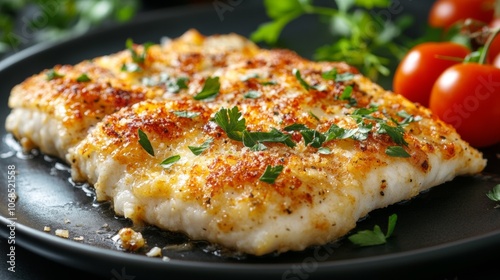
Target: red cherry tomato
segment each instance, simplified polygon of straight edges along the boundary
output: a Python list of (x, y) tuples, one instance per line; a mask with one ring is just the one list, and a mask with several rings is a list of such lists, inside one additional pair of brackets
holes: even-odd
[[(428, 106), (431, 90), (435, 81), (444, 70), (453, 65), (459, 63), (461, 59), (465, 58), (470, 52), (468, 48), (460, 44), (449, 42), (425, 42), (414, 47), (407, 53), (398, 66), (395, 72), (393, 82), (393, 91), (397, 93), (401, 94), (413, 102), (417, 102), (424, 106)], [(450, 57), (456, 58), (456, 60), (450, 59)]]
[(432, 90), (430, 101), (430, 108), (432, 112), (444, 121), (454, 126), (463, 139), (467, 141), (474, 147), (485, 147), (500, 143), (500, 69), (494, 67), (490, 65), (484, 65), (476, 63), (467, 63), (454, 65), (443, 72), (436, 82)]
[(431, 27), (442, 28), (448, 28), (459, 21), (469, 18), (488, 23), (492, 21), (494, 14), (494, 4), (495, 0), (437, 0), (431, 7), (428, 18), (428, 22)]

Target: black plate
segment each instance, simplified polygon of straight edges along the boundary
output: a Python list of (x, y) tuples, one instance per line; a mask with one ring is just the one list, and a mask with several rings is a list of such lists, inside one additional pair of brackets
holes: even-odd
[[(13, 235), (17, 245), (55, 261), (111, 279), (121, 275), (136, 279), (173, 278), (177, 276), (191, 278), (237, 277), (242, 278), (268, 277), (287, 279), (331, 278), (377, 276), (419, 276), (436, 271), (448, 271), (454, 267), (472, 265), (488, 258), (500, 244), (500, 209), (496, 209), (497, 204), (484, 195), (500, 182), (499, 145), (484, 151), (489, 160), (488, 168), (480, 176), (460, 177), (420, 195), (412, 200), (375, 211), (358, 224), (356, 230), (371, 229), (377, 223), (385, 230), (388, 216), (395, 213), (399, 216), (394, 234), (385, 245), (358, 249), (346, 240), (300, 252), (291, 252), (277, 256), (251, 257), (231, 254), (202, 242), (189, 242), (182, 234), (163, 232), (151, 227), (143, 231), (149, 247), (182, 244), (190, 249), (166, 252), (169, 261), (121, 251), (113, 237), (120, 228), (131, 225), (128, 220), (115, 217), (109, 205), (95, 203), (91, 186), (71, 183), (68, 168), (57, 159), (34, 153), (27, 155), (19, 154), (17, 142), (0, 126), (0, 178), (2, 186), (7, 185), (9, 167), (16, 170), (15, 182), (18, 199), (10, 217), (7, 188), (1, 188), (0, 233), (5, 239)], [(4, 123), (9, 110), (7, 104), (10, 89), (27, 77), (55, 64), (76, 63), (82, 60), (122, 50), (125, 40), (130, 37), (136, 42), (159, 41), (162, 36), (177, 37), (190, 28), (195, 28), (206, 34), (235, 32), (247, 36), (267, 19), (262, 6), (254, 2), (232, 1), (239, 4), (232, 9), (219, 14), (212, 5), (194, 9), (181, 8), (147, 14), (132, 23), (105, 29), (57, 44), (39, 45), (10, 57), (0, 63), (0, 123)], [(285, 30), (282, 43), (310, 58), (314, 47), (328, 39), (328, 31), (312, 17), (304, 17)], [(70, 233), (69, 240), (54, 236), (55, 229), (67, 229)], [(409, 1), (405, 10), (419, 13)], [(50, 226), (51, 232), (43, 232), (45, 226)], [(84, 237), (82, 241), (72, 240), (80, 236)], [(15, 221), (15, 227), (8, 227)]]

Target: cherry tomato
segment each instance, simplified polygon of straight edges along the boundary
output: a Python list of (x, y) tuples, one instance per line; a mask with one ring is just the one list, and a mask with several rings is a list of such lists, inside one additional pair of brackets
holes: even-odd
[(494, 16), (494, 4), (495, 0), (437, 0), (431, 7), (428, 18), (428, 22), (431, 27), (442, 28), (447, 29), (457, 22), (468, 18), (473, 19), (487, 23), (491, 22)]
[[(470, 53), (468, 48), (460, 44), (449, 42), (425, 42), (414, 47), (407, 53), (398, 66), (395, 72), (393, 82), (393, 91), (397, 93), (401, 94), (413, 102), (417, 102), (424, 106), (428, 106), (431, 90), (435, 81), (444, 70), (453, 65), (458, 63)], [(455, 60), (450, 58), (458, 58)]]
[(490, 65), (485, 65), (477, 63), (468, 63), (464, 64), (458, 64), (451, 67), (444, 71), (442, 75), (438, 78), (432, 90), (430, 101), (430, 110), (441, 119), (454, 127), (464, 140), (469, 142), (473, 147), (485, 147), (500, 143), (500, 69), (494, 67)]

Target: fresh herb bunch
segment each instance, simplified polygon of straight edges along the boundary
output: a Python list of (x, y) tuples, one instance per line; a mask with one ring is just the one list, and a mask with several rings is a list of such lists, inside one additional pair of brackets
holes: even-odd
[(81, 34), (92, 28), (107, 22), (124, 22), (130, 20), (135, 15), (139, 8), (140, 0), (88, 0), (84, 1), (70, 0), (2, 0), (0, 3), (0, 57), (5, 54), (42, 41), (62, 39), (71, 35)]
[(373, 9), (384, 9), (389, 12), (393, 3), (389, 0), (334, 0), (332, 7), (327, 7), (315, 5), (313, 0), (284, 0), (280, 1), (264, 0), (264, 4), (268, 15), (272, 21), (261, 24), (251, 35), (251, 39), (256, 42), (264, 42), (272, 46), (276, 45), (283, 29), (292, 21), (304, 15), (312, 14), (317, 15), (329, 26), (334, 39), (331, 44), (318, 47), (315, 51), (314, 60), (344, 61), (356, 67), (364, 74), (376, 81), (380, 74), (387, 76), (391, 74), (391, 62), (400, 60), (408, 50), (408, 40), (403, 39), (402, 32), (412, 24), (412, 16), (392, 14), (393, 18), (383, 18)]

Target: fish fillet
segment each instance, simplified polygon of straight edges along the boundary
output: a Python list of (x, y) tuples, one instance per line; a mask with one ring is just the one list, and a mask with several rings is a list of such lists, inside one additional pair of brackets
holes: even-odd
[[(302, 58), (292, 51), (262, 49), (237, 34), (204, 36), (191, 29), (179, 38), (146, 49), (145, 61), (140, 72), (124, 72), (120, 69), (133, 58), (129, 50), (78, 65), (56, 68), (64, 77), (46, 82), (41, 74), (29, 79), (13, 91), (10, 105), (14, 108), (7, 121), (7, 128), (19, 139), (23, 139), (45, 152), (57, 154), (70, 164), (73, 180), (92, 183), (99, 201), (111, 201), (116, 213), (132, 220), (137, 224), (150, 224), (166, 230), (185, 232), (190, 238), (205, 240), (236, 251), (256, 255), (299, 250), (337, 240), (353, 229), (357, 221), (373, 210), (415, 197), (421, 192), (462, 175), (478, 174), (487, 164), (481, 153), (462, 140), (454, 129), (440, 120), (427, 109), (379, 86), (343, 62), (315, 62)], [(81, 67), (90, 67), (88, 72), (101, 71), (100, 78), (82, 87), (75, 86), (74, 77)], [(99, 83), (105, 85), (103, 90), (90, 91), (93, 97), (107, 101), (94, 106), (86, 99), (87, 87)], [(206, 98), (197, 98), (210, 80), (217, 80), (215, 90)], [(186, 86), (176, 92), (169, 92), (169, 84), (186, 77)], [(44, 132), (46, 137), (22, 125), (20, 119), (26, 119)], [(107, 91), (124, 90), (121, 94), (105, 95)], [(143, 45), (136, 45), (137, 52), (144, 51)], [(40, 100), (45, 100), (42, 107), (34, 105)], [(176, 159), (167, 163), (164, 159)]]

